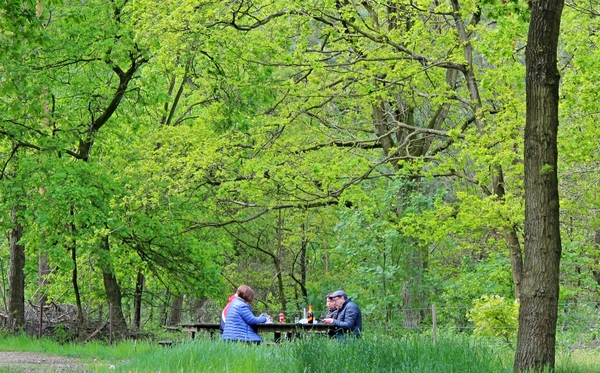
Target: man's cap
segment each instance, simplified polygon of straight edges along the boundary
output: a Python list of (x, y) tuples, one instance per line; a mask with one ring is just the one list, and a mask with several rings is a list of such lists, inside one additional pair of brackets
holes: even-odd
[(329, 298), (342, 297), (347, 298), (347, 294), (343, 291), (341, 290), (339, 290), (332, 293), (327, 297)]

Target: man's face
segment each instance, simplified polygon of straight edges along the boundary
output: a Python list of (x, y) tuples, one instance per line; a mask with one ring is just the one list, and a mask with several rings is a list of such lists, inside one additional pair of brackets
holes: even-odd
[(344, 299), (343, 298), (338, 296), (339, 297), (333, 297), (329, 298), (333, 307), (339, 310), (343, 304), (344, 303)]

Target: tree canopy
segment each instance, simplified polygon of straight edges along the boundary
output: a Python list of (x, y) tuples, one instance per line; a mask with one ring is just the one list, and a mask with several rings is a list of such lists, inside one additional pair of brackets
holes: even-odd
[[(42, 2), (5, 1), (0, 9), (0, 43), (6, 51), (0, 58), (0, 131), (2, 224), (7, 232), (18, 226), (23, 230), (9, 235), (23, 246), (26, 300), (42, 293), (59, 302), (100, 307), (107, 303), (133, 303), (143, 282), (145, 302), (157, 307), (181, 298), (221, 302), (239, 283), (251, 284), (265, 309), (300, 309), (309, 303), (320, 304), (326, 293), (340, 287), (362, 302), (368, 314), (388, 325), (401, 310), (404, 325), (412, 328), (425, 321), (431, 303), (468, 304), (486, 294), (518, 299), (522, 291), (525, 215), (524, 132), (526, 124), (526, 56), (530, 11), (526, 1), (389, 1), (307, 0), (166, 1), (132, 0), (74, 2), (66, 0)], [(559, 185), (564, 257), (561, 299), (595, 299), (600, 278), (596, 182), (595, 95), (597, 14), (594, 7), (567, 3), (557, 51), (561, 74), (557, 174)], [(447, 312), (460, 326), (468, 322), (465, 311)], [(11, 255), (10, 240), (0, 254), (5, 272)], [(40, 260), (49, 270), (42, 274)]]

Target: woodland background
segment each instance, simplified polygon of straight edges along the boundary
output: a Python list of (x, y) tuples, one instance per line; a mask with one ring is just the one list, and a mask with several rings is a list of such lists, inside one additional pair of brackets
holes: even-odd
[[(327, 0), (208, 0), (7, 1), (0, 8), (0, 221), (7, 239), (0, 243), (0, 286), (4, 318), (11, 327), (34, 325), (40, 306), (76, 315), (74, 335), (103, 324), (112, 305), (116, 330), (125, 333), (188, 321), (215, 321), (227, 298), (239, 284), (248, 284), (258, 293), (254, 309), (292, 314), (311, 304), (322, 310), (326, 293), (342, 288), (361, 306), (370, 329), (385, 331), (419, 329), (431, 322), (429, 309), (434, 303), (444, 324), (462, 331), (473, 326), (466, 313), (473, 304), (500, 298), (509, 306), (519, 297), (523, 262), (524, 197), (523, 134), (525, 123), (525, 50), (529, 18), (528, 4), (523, 0), (373, 1)], [(567, 1), (562, 16), (558, 61), (560, 76), (559, 180), (562, 247), (560, 306), (564, 315), (580, 304), (586, 316), (595, 312), (600, 286), (600, 261), (598, 98), (600, 3)]]

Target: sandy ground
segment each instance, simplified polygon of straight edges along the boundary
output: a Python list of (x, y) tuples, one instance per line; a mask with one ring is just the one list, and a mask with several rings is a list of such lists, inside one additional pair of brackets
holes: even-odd
[(0, 370), (9, 371), (30, 373), (51, 372), (70, 372), (103, 371), (110, 372), (111, 368), (109, 364), (103, 363), (96, 364), (96, 363), (63, 356), (38, 353), (24, 352), (6, 352), (0, 351)]

